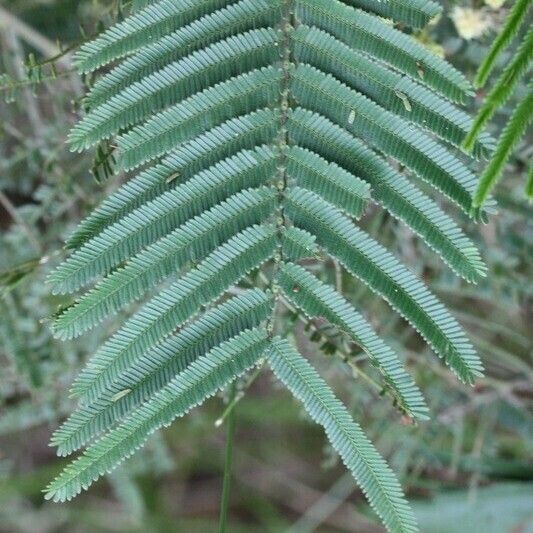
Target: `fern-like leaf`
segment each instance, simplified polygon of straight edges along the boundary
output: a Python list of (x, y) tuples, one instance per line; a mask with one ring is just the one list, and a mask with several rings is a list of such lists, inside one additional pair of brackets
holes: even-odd
[(141, 296), (160, 281), (178, 270), (189, 261), (199, 261), (229, 238), (249, 226), (261, 222), (269, 216), (275, 204), (276, 195), (273, 189), (264, 187), (242, 191), (189, 221), (168, 235), (155, 242), (130, 259), (125, 266), (114, 271), (101, 281), (74, 304), (62, 312), (56, 319), (54, 325), (54, 332), (57, 337), (64, 339), (72, 338), (81, 334), (98, 324), (108, 315), (116, 312), (127, 304)]
[(52, 274), (49, 279), (57, 292), (70, 292), (85, 284), (98, 275), (106, 274), (123, 261), (158, 238), (168, 234), (177, 227), (206, 209), (247, 186), (259, 186), (273, 176), (276, 166), (276, 160), (272, 151), (268, 149), (251, 152), (244, 152), (228, 160), (221, 162), (174, 189), (164, 193), (151, 202), (145, 204), (104, 230), (79, 249)]
[[(184, 135), (190, 138), (211, 127), (218, 126), (224, 121), (247, 112), (271, 105), (279, 96), (281, 77), (277, 69), (269, 68), (256, 70), (233, 79), (193, 96), (184, 102), (157, 115), (142, 125), (133, 129), (126, 134), (118, 138), (118, 158), (119, 166), (128, 169), (134, 168), (167, 152), (181, 142)], [(276, 111), (269, 111), (273, 116)]]
[[(373, 152), (361, 144), (345, 130), (333, 124), (323, 117), (301, 109), (296, 109), (289, 118), (289, 136), (297, 143), (313, 150), (320, 150), (324, 156), (365, 179), (371, 186), (371, 193), (375, 200), (382, 204), (393, 215), (407, 224), (427, 242), (457, 272), (470, 281), (484, 275), (486, 269), (475, 246), (466, 238), (454, 222), (442, 212), (438, 206), (420, 191), (403, 176), (395, 171)], [(480, 215), (474, 212), (473, 216)]]
[(150, 398), (177, 375), (185, 370), (189, 365), (214, 347), (238, 334), (242, 331), (256, 327), (268, 318), (272, 311), (273, 303), (271, 295), (257, 289), (238, 296), (208, 311), (197, 320), (186, 326), (177, 333), (168, 337), (148, 351), (145, 357), (136, 363), (134, 372), (125, 372), (104, 390), (95, 401), (88, 405), (80, 406), (54, 434), (51, 441), (52, 445), (57, 446), (58, 455), (67, 455), (78, 449)]
[[(468, 150), (475, 150), (475, 145), (484, 127), (498, 109), (509, 99), (518, 83), (530, 69), (533, 58), (533, 29), (529, 28), (513, 57), (497, 80), (487, 96), (468, 135), (464, 141), (464, 147)], [(532, 86), (529, 82), (528, 94), (515, 109), (503, 131), (496, 149), (483, 175), (475, 193), (473, 207), (476, 211), (486, 202), (490, 192), (503, 172), (505, 164), (524, 133), (531, 120), (531, 96)], [(485, 83), (497, 56), (519, 30), (521, 22), (526, 16), (531, 4), (529, 1), (518, 0), (511, 11), (502, 30), (477, 74), (476, 82), (479, 86)], [(529, 178), (526, 183), (526, 196), (532, 198)]]
[[(338, 79), (364, 94), (386, 109), (436, 134), (445, 140), (457, 146), (461, 145), (472, 126), (472, 119), (463, 111), (442, 97), (407, 76), (402, 75), (346, 45), (326, 32), (301, 24), (294, 33), (293, 38), (295, 56), (299, 61), (310, 64), (324, 71), (332, 74)], [(484, 132), (475, 143), (473, 153), (477, 157), (486, 157), (494, 150), (494, 140)]]
[(481, 374), (482, 366), (473, 348), (463, 334), (457, 323), (444, 307), (412, 273), (402, 265), (384, 248), (359, 229), (347, 218), (332, 206), (310, 191), (295, 188), (287, 197), (287, 211), (296, 224), (317, 236), (317, 242), (326, 248), (330, 254), (338, 258), (350, 272), (368, 285), (372, 290), (381, 295), (412, 324), (464, 382), (472, 383), (475, 377)]
[(248, 369), (257, 363), (268, 345), (268, 338), (264, 329), (255, 329), (243, 333), (238, 337), (223, 344), (193, 363), (156, 394), (151, 400), (136, 410), (117, 427), (86, 450), (83, 455), (66, 468), (47, 488), (46, 498), (56, 501), (66, 501), (71, 499), (83, 489), (87, 488), (103, 474), (115, 468), (126, 458), (130, 456), (140, 447), (154, 431), (180, 417), (204, 401)]
[(181, 0), (177, 2), (173, 0), (163, 0), (156, 4), (148, 5), (149, 1), (141, 0), (137, 3), (136, 9), (145, 8), (122, 22), (111, 27), (95, 39), (83, 45), (75, 54), (75, 62), (80, 72), (90, 72), (149, 44), (154, 40), (180, 28), (195, 20), (199, 17), (221, 8), (226, 4), (226, 0)]
[(477, 139), (486, 123), (491, 119), (497, 109), (501, 107), (508, 100), (520, 79), (529, 68), (533, 59), (533, 29), (530, 29), (525, 36), (521, 44), (513, 58), (504, 70), (487, 96), (483, 105), (478, 113), (471, 130), (464, 142), (464, 146), (468, 149), (472, 149), (475, 141)]
[(139, 79), (143, 78), (186, 56), (191, 52), (216, 42), (228, 36), (266, 25), (273, 26), (278, 22), (281, 16), (281, 0), (243, 0), (209, 14), (143, 48), (120, 64), (107, 75), (96, 82), (86, 97), (86, 104), (91, 108), (99, 106)]
[(207, 48), (198, 51), (129, 86), (108, 101), (92, 110), (74, 129), (70, 136), (72, 147), (86, 148), (88, 144), (111, 136), (126, 127), (137, 123), (155, 111), (169, 106), (195, 93), (197, 88), (205, 84), (211, 85), (226, 79), (228, 74), (233, 75), (250, 68), (271, 64), (278, 54), (278, 33), (272, 29), (258, 29), (215, 43)]
[(338, 124), (343, 124), (345, 129), (359, 137), (364, 134), (367, 143), (397, 159), (421, 177), (444, 192), (450, 191), (450, 197), (457, 191), (453, 198), (467, 213), (471, 206), (471, 194), (476, 182), (475, 177), (467, 167), (424, 133), (409, 127), (406, 122), (381, 108), (356, 91), (351, 90), (332, 77), (305, 65), (299, 65), (292, 75), (291, 87), (296, 101), (305, 108), (316, 110)]
[(152, 346), (190, 318), (204, 305), (209, 303), (251, 271), (273, 256), (276, 244), (276, 236), (273, 226), (255, 226), (240, 233), (218, 248), (196, 267), (171, 286), (153, 298), (103, 345), (76, 379), (72, 388), (73, 394), (81, 396), (90, 401), (97, 397), (123, 370), (140, 358)]
[(332, 288), (321, 282), (314, 276), (295, 264), (287, 263), (280, 270), (277, 278), (287, 298), (310, 318), (323, 317), (349, 335), (351, 339), (361, 346), (381, 372), (386, 382), (396, 399), (401, 409), (411, 416), (421, 419), (426, 419), (428, 409), (420, 392), (411, 377), (407, 374), (397, 356), (375, 333), (370, 326), (358, 312), (340, 295)]
[(530, 0), (516, 0), (512, 8), (509, 13), (502, 29), (494, 41), (488, 53), (485, 57), (479, 68), (474, 81), (475, 88), (479, 88), (484, 86), (493, 68), (497, 58), (518, 32), (522, 23), (526, 16), (531, 4)]
[(282, 254), (284, 259), (290, 261), (297, 261), (306, 258), (315, 258), (319, 256), (319, 250), (317, 245), (315, 236), (306, 231), (296, 227), (290, 227), (284, 232), (282, 242)]
[(297, 147), (291, 147), (287, 154), (287, 172), (289, 177), (293, 178), (298, 185), (315, 192), (334, 205), (343, 210), (348, 214), (357, 218), (361, 217), (370, 197), (370, 189), (368, 184), (345, 171), (337, 165), (329, 163), (313, 152)]
[(371, 0), (348, 0), (347, 3), (354, 6), (368, 11), (372, 11), (386, 18), (394, 19), (394, 21), (401, 22), (414, 27), (421, 28), (430, 22), (431, 19), (437, 16), (441, 13), (441, 8), (439, 4), (430, 0), (383, 0), (378, 3), (376, 3)]
[[(471, 282), (486, 274), (479, 252), (454, 221), (410, 179), (423, 179), (476, 220), (486, 220), (491, 208), (476, 208), (473, 199), (478, 181), (452, 147), (462, 145), (473, 122), (457, 104), (472, 94), (465, 77), (410, 36), (379, 18), (386, 17), (418, 29), (440, 11), (433, 0), (132, 0), (130, 15), (78, 49), (74, 62), (84, 74), (106, 66), (85, 99), (84, 116), (68, 137), (74, 152), (96, 146), (115, 162), (112, 172), (130, 171), (123, 184), (81, 223), (66, 243), (71, 255), (48, 277), (55, 292), (66, 293), (94, 284), (56, 317), (53, 334), (66, 340), (78, 336), (133, 303), (132, 314), (89, 360), (71, 388), (81, 404), (51, 439), (61, 456), (86, 448), (48, 488), (48, 497), (60, 501), (69, 500), (142, 446), (149, 434), (183, 414), (254, 366), (263, 356), (326, 433), (389, 530), (409, 533), (417, 527), (393, 474), (315, 370), (278, 334), (286, 331), (283, 301), (299, 310), (305, 320), (321, 316), (360, 346), (381, 375), (384, 388), (406, 415), (423, 420), (428, 411), (421, 393), (397, 356), (344, 297), (297, 264), (333, 257), (406, 318), (462, 380), (470, 384), (483, 367), (459, 325), (429, 290), (388, 251), (355, 225), (372, 200), (418, 235), (458, 274)], [(488, 157), (495, 142), (485, 133), (472, 143), (474, 157)], [(396, 171), (391, 159), (406, 167)]]
[(186, 181), (202, 170), (243, 149), (252, 149), (273, 141), (276, 136), (279, 123), (279, 114), (269, 110), (260, 110), (251, 114), (227, 121), (202, 135), (197, 136), (190, 140), (183, 139), (183, 130), (176, 130), (181, 140), (180, 147), (164, 158), (162, 162), (138, 174), (111, 195), (83, 221), (68, 239), (67, 248), (76, 249), (93, 237), (99, 234), (103, 229), (140, 206), (156, 198), (169, 188), (169, 183), (174, 185)]
[(315, 26), (327, 31), (351, 47), (366, 53), (388, 63), (399, 70), (427, 84), (454, 100), (463, 101), (471, 92), (468, 82), (463, 75), (447, 63), (431, 53), (420, 44), (378, 19), (359, 9), (354, 9), (337, 0), (296, 0), (296, 14), (301, 21), (310, 26)]
[(505, 165), (516, 146), (533, 120), (533, 84), (530, 84), (528, 95), (517, 105), (502, 134), (493, 157), (489, 163), (481, 176), (479, 186), (474, 197), (474, 206), (482, 206), (501, 175)]
[(283, 339), (275, 339), (269, 350), (268, 361), (276, 376), (302, 403), (312, 419), (323, 427), (331, 443), (362, 488), (373, 507), (390, 531), (401, 533), (413, 532), (417, 530), (414, 516), (403, 496), (401, 488), (394, 475), (359, 427), (353, 420), (346, 409), (312, 366)]

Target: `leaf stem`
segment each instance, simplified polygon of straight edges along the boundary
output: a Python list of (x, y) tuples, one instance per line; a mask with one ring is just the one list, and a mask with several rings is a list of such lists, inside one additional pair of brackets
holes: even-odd
[(233, 445), (236, 421), (235, 416), (235, 401), (237, 390), (236, 380), (231, 384), (230, 393), (229, 405), (234, 405), (227, 415), (226, 436), (226, 442), (225, 459), (223, 483), (223, 487), (221, 500), (219, 526), (219, 533), (226, 533), (227, 519), (229, 504), (229, 500), (231, 488), (233, 455)]

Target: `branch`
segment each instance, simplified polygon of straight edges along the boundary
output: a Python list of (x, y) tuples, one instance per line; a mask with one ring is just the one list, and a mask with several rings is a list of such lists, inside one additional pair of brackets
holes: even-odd
[[(44, 56), (48, 58), (56, 56), (62, 52), (58, 45), (41, 34), (4, 8), (0, 7), (0, 29), (9, 29), (15, 33), (18, 37), (37, 50)], [(70, 53), (57, 58), (57, 65), (67, 69), (72, 68), (72, 57)]]

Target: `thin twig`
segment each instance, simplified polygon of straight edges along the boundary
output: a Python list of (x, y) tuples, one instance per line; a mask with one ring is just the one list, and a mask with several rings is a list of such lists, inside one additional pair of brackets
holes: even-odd
[(215, 422), (215, 427), (219, 427), (225, 422), (229, 415), (240, 401), (242, 400), (245, 395), (245, 393), (251, 386), (255, 381), (260, 374), (262, 370), (264, 365), (262, 364), (258, 366), (258, 367), (241, 389), (237, 391), (233, 398), (228, 405), (222, 414)]
[[(11, 27), (6, 27), (1, 38), (5, 45), (7, 51), (11, 57), (12, 67), (15, 79), (20, 82), (25, 79), (24, 65), (24, 51), (19, 41), (17, 33)], [(45, 126), (41, 117), (40, 110), (30, 89), (27, 85), (22, 87), (22, 96), (24, 99), (24, 109), (29, 122), (36, 139), (39, 140), (45, 138)]]
[[(219, 526), (219, 533), (225, 533), (226, 531), (231, 486), (233, 454), (233, 445), (235, 430), (235, 410), (233, 407), (229, 412), (227, 419), (226, 444), (225, 462), (224, 471), (223, 486), (221, 502)], [(235, 380), (230, 387), (230, 405), (235, 400), (237, 389)]]
[(301, 533), (311, 533), (319, 528), (330, 515), (340, 508), (349, 496), (353, 493), (355, 488), (353, 479), (351, 474), (347, 473), (340, 477), (329, 490), (325, 493), (311, 506), (306, 511), (291, 527), (289, 531)]
[[(83, 87), (79, 77), (73, 69), (72, 52), (76, 45), (70, 47), (66, 50), (62, 50), (58, 45), (37, 31), (4, 8), (0, 7), (0, 29), (14, 33), (18, 37), (36, 50), (45, 57), (45, 63), (51, 62), (64, 73), (60, 74), (69, 76), (71, 84), (76, 94), (81, 94)], [(55, 79), (59, 75), (55, 75), (49, 79)]]
[[(8, 29), (14, 32), (20, 38), (47, 57), (51, 57), (56, 56), (61, 53), (60, 48), (52, 41), (47, 38), (5, 9), (0, 6), (0, 27)], [(57, 58), (57, 64), (67, 69), (71, 68), (71, 56), (67, 54)]]

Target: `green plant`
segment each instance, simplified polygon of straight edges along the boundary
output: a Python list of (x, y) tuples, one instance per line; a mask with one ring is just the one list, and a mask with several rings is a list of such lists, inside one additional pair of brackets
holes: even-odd
[[(295, 307), (310, 319), (323, 316), (360, 346), (382, 375), (384, 389), (407, 416), (424, 420), (428, 411), (420, 392), (399, 358), (341, 294), (296, 263), (333, 257), (407, 319), (463, 382), (470, 383), (482, 372), (481, 362), (456, 320), (413, 273), (354, 223), (371, 199), (412, 229), (459, 275), (472, 282), (486, 273), (477, 249), (453, 220), (405, 174), (429, 183), (478, 221), (488, 215), (471, 204), (477, 180), (465, 164), (431, 134), (459, 147), (471, 127), (471, 119), (452, 102), (462, 102), (471, 92), (465, 77), (414, 40), (361, 8), (418, 28), (439, 12), (435, 3), (422, 1), (316, 0), (164, 0), (133, 2), (134, 14), (79, 49), (75, 61), (83, 74), (125, 58), (96, 82), (85, 99), (87, 114), (68, 136), (73, 150), (81, 151), (103, 142), (112, 147), (115, 170), (141, 169), (83, 221), (66, 244), (73, 254), (49, 276), (55, 292), (73, 292), (97, 280), (72, 306), (60, 311), (54, 325), (55, 335), (66, 340), (78, 336), (156, 289), (156, 293), (98, 350), (74, 383), (72, 391), (82, 402), (51, 440), (61, 456), (88, 447), (48, 488), (48, 499), (69, 500), (144, 444), (149, 435), (199, 404), (255, 366), (266, 363), (320, 425), (390, 531), (414, 531), (417, 527), (395, 476), (318, 373), (285, 339), (291, 334), (282, 308)], [(484, 134), (475, 142), (474, 155), (485, 156), (492, 150), (492, 139)], [(169, 286), (160, 284), (177, 276)], [(403, 166), (398, 170), (388, 158)]]
[[(489, 92), (464, 143), (465, 148), (469, 150), (474, 148), (476, 140), (484, 127), (498, 109), (504, 105), (513, 93), (519, 81), (525, 77), (530, 69), (533, 56), (533, 29), (529, 28), (514, 55)], [(493, 155), (482, 175), (474, 197), (474, 207), (482, 206), (499, 179), (510, 156), (523, 136), (533, 117), (533, 85), (528, 83), (527, 93), (516, 106), (501, 135)], [(531, 5), (530, 0), (517, 0), (510, 12), (502, 29), (479, 68), (474, 84), (478, 89), (485, 85), (498, 57), (522, 27), (527, 27), (526, 19)], [(533, 169), (529, 168), (526, 186), (526, 196), (533, 199)]]

